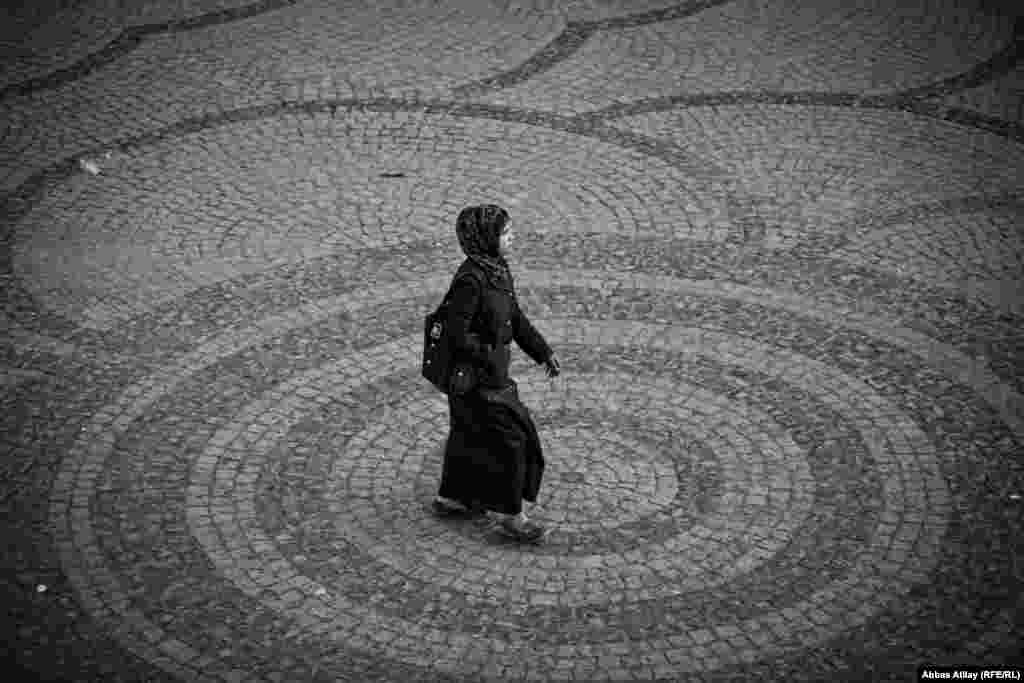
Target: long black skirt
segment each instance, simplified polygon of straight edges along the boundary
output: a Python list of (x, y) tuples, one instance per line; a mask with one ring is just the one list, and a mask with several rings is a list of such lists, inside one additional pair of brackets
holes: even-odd
[(502, 390), (478, 389), (459, 397), (449, 396), (451, 427), (445, 450), (439, 495), (468, 504), (475, 503), (489, 510), (514, 515), (522, 511), (522, 501), (536, 502), (543, 474), (544, 460), (537, 430), (528, 410), (519, 400), (517, 388), (514, 382)]

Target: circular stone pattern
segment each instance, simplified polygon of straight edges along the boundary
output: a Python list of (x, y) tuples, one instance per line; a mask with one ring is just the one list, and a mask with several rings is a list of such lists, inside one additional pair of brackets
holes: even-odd
[[(974, 664), (1016, 658), (1024, 620), (1020, 543), (1024, 411), (1019, 312), (1019, 216), (1024, 187), (1019, 129), (957, 109), (921, 114), (956, 89), (1013, 71), (1016, 28), (987, 2), (863, 3), (748, 0), (528, 0), (524, 2), (192, 0), (171, 7), (147, 2), (94, 21), (90, 2), (78, 2), (38, 32), (55, 50), (18, 48), (4, 70), (8, 179), (4, 309), (13, 329), (0, 408), (7, 448), (0, 478), (9, 545), (3, 593), (14, 602), (8, 648), (36, 669), (72, 679), (240, 681), (781, 680), (902, 680), (923, 662)], [(553, 383), (517, 352), (512, 371), (540, 429), (548, 465), (539, 501), (527, 511), (552, 529), (544, 545), (523, 547), (499, 535), (487, 519), (436, 519), (428, 506), (440, 479), (448, 406), (418, 373), (423, 314), (437, 305), (461, 257), (451, 227), (462, 206), (490, 200), (509, 206), (518, 229), (511, 260), (522, 305), (559, 354), (564, 374)]]
[[(607, 601), (621, 580), (618, 566), (643, 566), (646, 554), (622, 552), (641, 538), (657, 546), (648, 552), (669, 558), (660, 571), (674, 580), (644, 593), (670, 595), (697, 585), (707, 588), (768, 556), (808, 514), (813, 496), (804, 452), (754, 406), (724, 406), (711, 393), (690, 386), (691, 403), (675, 407), (670, 414), (648, 407), (636, 433), (646, 437), (674, 423), (677, 430), (659, 436), (665, 455), (639, 443), (633, 449), (634, 458), (569, 458), (571, 468), (580, 460), (589, 466), (584, 477), (616, 484), (597, 487), (559, 487), (559, 452), (601, 434), (596, 429), (583, 438), (580, 429), (555, 429), (544, 441), (556, 447), (546, 456), (556, 476), (531, 514), (557, 527), (542, 552), (551, 559), (548, 585), (582, 581), (585, 568), (594, 590), (562, 594), (556, 601), (562, 604)], [(507, 561), (504, 548), (489, 548), (472, 534), (455, 536), (438, 543), (435, 521), (423, 515), (422, 502), (430, 498), (440, 479), (440, 454), (423, 447), (444, 430), (435, 419), (424, 419), (423, 400), (419, 395), (400, 409), (375, 408), (365, 414), (369, 422), (346, 440), (338, 436), (350, 430), (350, 401), (343, 401), (347, 415), (330, 416), (331, 437), (313, 442), (294, 436), (290, 419), (268, 425), (263, 401), (243, 411), (252, 418), (232, 422), (214, 436), (249, 432), (257, 418), (289, 444), (287, 449), (250, 447), (241, 472), (230, 468), (209, 482), (203, 477), (193, 483), (192, 490), (230, 490), (232, 477), (252, 482), (276, 462), (299, 456), (299, 462), (272, 476), (274, 480), (310, 481), (306, 454), (331, 452), (334, 460), (330, 471), (316, 472), (321, 485), (292, 492), (307, 515), (303, 522), (337, 527), (339, 547), (354, 541), (364, 552), (403, 573), (442, 581), (453, 566), (469, 562), (494, 567)], [(526, 387), (523, 396), (541, 404), (541, 420), (553, 409), (563, 423), (566, 403), (580, 416), (615, 415), (605, 392), (621, 397), (625, 405), (639, 405), (660, 383), (608, 374), (601, 377), (586, 377), (556, 393)], [(681, 476), (699, 480), (692, 472), (708, 465), (707, 453), (722, 453), (722, 494), (702, 511), (694, 508), (698, 491), (679, 497)], [(528, 587), (512, 572), (474, 584), (458, 581), (461, 591), (483, 595), (485, 591), (511, 597)], [(700, 540), (714, 536), (732, 551), (709, 558)], [(316, 386), (344, 386), (343, 377), (329, 372)], [(706, 421), (728, 421), (734, 428), (707, 429)], [(616, 555), (605, 569), (594, 555)], [(308, 436), (318, 428), (306, 423), (297, 433)], [(196, 521), (200, 526), (223, 524), (215, 519)], [(262, 546), (270, 540), (258, 534), (252, 544)], [(695, 434), (701, 445), (691, 453), (687, 447), (694, 442)], [(281, 406), (293, 405), (294, 396), (282, 398)], [(632, 440), (614, 439), (620, 449)], [(639, 574), (652, 579), (650, 572), (638, 568)], [(648, 460), (637, 463), (637, 452)], [(551, 594), (536, 599), (556, 600)]]
[[(537, 548), (510, 547), (481, 525), (436, 521), (425, 509), (438, 478), (447, 407), (417, 377), (418, 314), (443, 291), (447, 276), (425, 276), (416, 288), (399, 285), (345, 293), (223, 333), (126, 391), (86, 429), (56, 490), (54, 520), (67, 525), (65, 564), (87, 604), (114, 606), (113, 619), (162, 625), (134, 649), (184, 663), (213, 656), (206, 644), (162, 611), (184, 599), (179, 566), (140, 566), (141, 558), (174, 550), (209, 567), (188, 586), (197, 593), (179, 609), (224, 614), (243, 609), (259, 621), (259, 634), (286, 648), (319, 648), (326, 670), (347, 672), (362, 652), (383, 656), (386, 666), (453, 676), (523, 676), (528, 652), (550, 663), (544, 675), (586, 670), (593, 651), (624, 643), (616, 680), (648, 670), (647, 652), (662, 652), (674, 673), (716, 670), (813, 646), (865, 624), (920, 588), (937, 566), (952, 501), (933, 442), (886, 387), (855, 378), (858, 365), (827, 355), (818, 339), (840, 339), (855, 359), (874, 359), (881, 349), (861, 332), (802, 330), (811, 344), (798, 353), (736, 332), (692, 328), (651, 322), (638, 307), (628, 324), (599, 315), (601, 296), (629, 296), (606, 276), (520, 271), (519, 287), (541, 295), (564, 275), (591, 288), (575, 297), (595, 311), (595, 320), (537, 316), (535, 321), (575, 371), (550, 384), (517, 361), (522, 396), (537, 418), (551, 465), (535, 515), (555, 527), (548, 544)], [(835, 321), (911, 347), (914, 343), (863, 321), (751, 290), (748, 300), (775, 302), (773, 339), (800, 340), (787, 306)], [(684, 301), (713, 295), (700, 285), (651, 279), (644, 286)], [(130, 458), (158, 435), (173, 439), (192, 435), (187, 458), (167, 448)], [(162, 483), (116, 497), (97, 493), (134, 473)], [(121, 585), (131, 592), (163, 589), (162, 608), (147, 598), (124, 603)], [(748, 330), (742, 306), (718, 313), (735, 330)], [(173, 418), (188, 403), (202, 407), (200, 424)], [(68, 514), (84, 501), (99, 495), (94, 517)], [(155, 532), (144, 520), (162, 509), (169, 530)], [(224, 624), (219, 639), (250, 638), (245, 629)], [(718, 293), (739, 302), (745, 294), (723, 287)], [(545, 307), (555, 317), (563, 304), (552, 298)], [(226, 667), (236, 655), (225, 649), (218, 658)], [(290, 362), (278, 367), (262, 348)], [(116, 419), (120, 437), (104, 439)], [(257, 656), (244, 666), (272, 667)], [(253, 363), (271, 363), (260, 375)]]
[[(12, 267), (29, 293), (42, 305), (83, 326), (103, 330), (206, 285), (269, 268), (339, 252), (438, 239), (451, 246), (451, 224), (461, 208), (485, 196), (510, 207), (522, 234), (558, 225), (563, 233), (673, 236), (721, 241), (730, 235), (728, 194), (665, 159), (607, 140), (536, 125), (420, 111), (397, 104), (388, 111), (344, 109), (294, 120), (280, 118), (231, 124), (155, 143), (127, 154), (115, 154), (99, 176), (68, 181), (62, 192), (47, 196), (19, 223)], [(95, 219), (84, 225), (79, 218), (85, 210)], [(404, 172), (401, 178), (381, 178), (381, 173)]]
[[(836, 661), (903, 668), (956, 651), (974, 655), (1006, 645), (1020, 622), (1013, 459), (1024, 433), (1010, 315), (995, 315), (991, 297), (948, 298), (970, 274), (982, 293), (1015, 273), (1014, 233), (993, 233), (1014, 223), (1020, 151), (952, 122), (930, 123), (912, 115), (796, 105), (725, 105), (629, 117), (613, 126), (466, 104), (377, 102), (334, 108), (335, 100), (249, 109), (123, 144), (98, 174), (48, 182), (11, 234), (14, 273), (29, 292), (24, 310), (8, 306), (26, 330), (46, 330), (38, 303), (65, 318), (69, 358), (50, 379), (62, 392), (42, 402), (71, 427), (31, 447), (61, 455), (44, 487), (55, 556), (87, 618), (115, 643), (182, 680), (378, 680), (763, 678), (766, 671), (830, 678)], [(422, 314), (437, 304), (456, 262), (451, 224), (461, 206), (481, 201), (507, 203), (520, 227), (513, 260), (522, 303), (563, 359), (564, 376), (552, 384), (520, 357), (512, 370), (541, 431), (549, 466), (540, 501), (528, 511), (553, 528), (544, 546), (523, 548), (499, 537), (485, 520), (439, 520), (427, 508), (439, 479), (445, 403), (418, 375)], [(34, 377), (10, 395), (36, 400)], [(427, 36), (407, 23), (415, 53)], [(968, 198), (935, 205), (949, 190)], [(14, 425), (26, 410), (10, 399)]]

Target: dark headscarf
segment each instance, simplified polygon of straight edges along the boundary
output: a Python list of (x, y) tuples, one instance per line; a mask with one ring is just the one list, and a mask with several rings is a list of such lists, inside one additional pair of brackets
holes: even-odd
[(456, 230), (460, 246), (467, 257), (477, 264), (484, 270), (490, 283), (495, 287), (509, 292), (513, 291), (512, 277), (505, 258), (500, 254), (500, 236), (510, 217), (506, 210), (496, 205), (488, 204), (463, 208), (456, 221)]

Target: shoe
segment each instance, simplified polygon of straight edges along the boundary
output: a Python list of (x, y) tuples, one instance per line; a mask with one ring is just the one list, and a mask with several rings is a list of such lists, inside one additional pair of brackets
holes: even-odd
[(500, 534), (522, 543), (539, 543), (544, 537), (546, 533), (546, 529), (540, 525), (530, 521), (514, 521), (505, 519), (498, 523), (497, 528)]
[(435, 498), (432, 502), (432, 509), (435, 514), (441, 517), (474, 517), (482, 514), (482, 510), (475, 506), (468, 506), (457, 501), (451, 502)]

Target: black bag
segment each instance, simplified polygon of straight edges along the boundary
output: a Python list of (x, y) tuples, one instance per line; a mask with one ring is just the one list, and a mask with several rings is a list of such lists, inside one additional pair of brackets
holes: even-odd
[(443, 300), (436, 310), (425, 317), (422, 368), (422, 375), (442, 393), (454, 395), (461, 395), (468, 392), (475, 386), (477, 378), (475, 369), (469, 362), (456, 360), (454, 346), (448, 332), (448, 304), (454, 284), (454, 280)]

